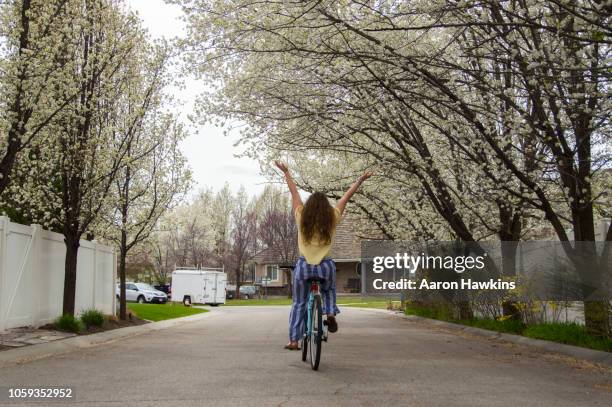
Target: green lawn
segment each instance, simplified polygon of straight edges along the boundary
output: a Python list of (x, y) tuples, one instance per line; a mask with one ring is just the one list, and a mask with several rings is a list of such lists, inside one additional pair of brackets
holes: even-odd
[(226, 300), (225, 306), (242, 306), (263, 305), (291, 305), (291, 299), (285, 298), (271, 298), (269, 299), (238, 299)]
[[(387, 309), (389, 304), (388, 305), (388, 300), (374, 300), (376, 301), (369, 300), (365, 300), (357, 303), (353, 301), (349, 303), (340, 302), (339, 304), (345, 307), (368, 308)], [(392, 305), (397, 308), (400, 304), (400, 301), (392, 301)]]
[(207, 312), (208, 310), (199, 308), (187, 307), (181, 304), (175, 304), (171, 303), (163, 304), (148, 304), (128, 303), (128, 308), (141, 319), (152, 321), (158, 321), (176, 318)]
[(537, 339), (545, 340), (604, 351), (612, 352), (612, 339), (597, 337), (589, 334), (584, 326), (573, 323), (550, 323), (531, 325), (527, 325), (519, 321), (507, 320), (497, 320), (476, 318), (471, 320), (456, 320), (451, 318), (442, 311), (429, 308), (408, 306), (404, 312), (409, 315), (415, 315), (427, 318), (442, 320), (459, 324), (471, 326), (494, 331), (515, 334)]
[[(375, 308), (386, 309), (388, 300), (384, 298), (376, 297), (337, 297), (337, 304), (340, 305), (350, 307)], [(227, 300), (225, 306), (244, 306), (267, 305), (291, 305), (292, 300), (288, 298), (271, 298), (266, 300), (262, 299), (253, 299)], [(394, 301), (394, 303), (399, 303), (399, 301)]]
[(603, 351), (612, 352), (612, 339), (600, 338), (589, 334), (584, 326), (572, 323), (563, 324), (559, 323), (550, 323), (528, 326), (522, 333), (522, 335), (533, 338), (547, 340), (572, 345), (584, 347)]

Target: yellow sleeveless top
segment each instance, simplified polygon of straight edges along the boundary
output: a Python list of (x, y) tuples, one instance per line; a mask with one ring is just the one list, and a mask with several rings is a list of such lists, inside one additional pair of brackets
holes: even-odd
[(330, 244), (325, 244), (315, 237), (314, 236), (311, 242), (305, 242), (301, 232), (301, 218), (303, 210), (303, 205), (301, 205), (295, 209), (295, 218), (298, 229), (298, 247), (300, 254), (306, 259), (307, 263), (315, 265), (320, 263), (325, 257), (329, 255), (337, 226), (341, 218), (340, 210), (336, 207), (334, 207), (335, 220), (332, 229)]

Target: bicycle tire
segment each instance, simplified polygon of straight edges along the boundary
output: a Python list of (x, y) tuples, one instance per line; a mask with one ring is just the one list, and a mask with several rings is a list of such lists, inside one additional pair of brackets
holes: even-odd
[(312, 319), (313, 327), (310, 339), (310, 355), (311, 367), (314, 371), (318, 370), (321, 355), (323, 327), (322, 312), (321, 298), (318, 294), (314, 299), (314, 304), (312, 312)]
[(308, 351), (308, 336), (304, 334), (304, 338), (302, 340), (302, 360), (304, 363), (307, 359)]

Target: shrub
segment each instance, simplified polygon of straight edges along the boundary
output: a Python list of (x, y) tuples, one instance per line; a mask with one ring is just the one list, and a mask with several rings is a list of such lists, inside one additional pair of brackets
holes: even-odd
[(540, 339), (585, 347), (603, 351), (612, 352), (612, 339), (608, 338), (603, 338), (594, 336), (588, 333), (585, 326), (574, 323), (550, 323), (528, 326), (523, 333), (523, 335), (531, 338)]
[(525, 324), (521, 321), (510, 319), (499, 319), (495, 320), (491, 319), (482, 319), (476, 318), (471, 320), (457, 321), (456, 322), (466, 325), (489, 330), (500, 332), (515, 334), (522, 334), (525, 328)]
[(422, 317), (441, 320), (448, 321), (452, 320), (452, 313), (444, 303), (444, 305), (432, 303), (427, 305), (419, 304), (413, 303), (415, 304), (406, 304), (405, 309), (405, 313), (409, 315), (414, 315)]
[(105, 318), (103, 313), (96, 309), (89, 309), (82, 312), (81, 316), (81, 320), (85, 325), (88, 328), (92, 326), (100, 327), (103, 325)]
[(77, 333), (82, 330), (82, 323), (76, 318), (72, 315), (66, 314), (59, 317), (55, 320), (54, 325), (60, 330)]

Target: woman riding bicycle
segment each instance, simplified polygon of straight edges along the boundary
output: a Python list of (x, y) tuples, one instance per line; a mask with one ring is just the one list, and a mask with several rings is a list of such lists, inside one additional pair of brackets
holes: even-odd
[(363, 182), (371, 176), (370, 172), (364, 173), (349, 189), (337, 203), (335, 208), (331, 206), (325, 194), (318, 192), (313, 193), (303, 205), (295, 183), (290, 175), (287, 165), (276, 161), (276, 166), (283, 172), (292, 197), (292, 207), (298, 227), (298, 245), (300, 256), (295, 265), (293, 277), (292, 307), (289, 320), (289, 342), (284, 348), (291, 350), (300, 350), (298, 342), (303, 337), (308, 291), (307, 279), (312, 278), (317, 278), (322, 281), (320, 285), (324, 304), (323, 313), (327, 315), (326, 323), (330, 332), (337, 332), (338, 326), (334, 316), (340, 312), (336, 305), (336, 273), (335, 264), (329, 256), (336, 229), (347, 203)]

